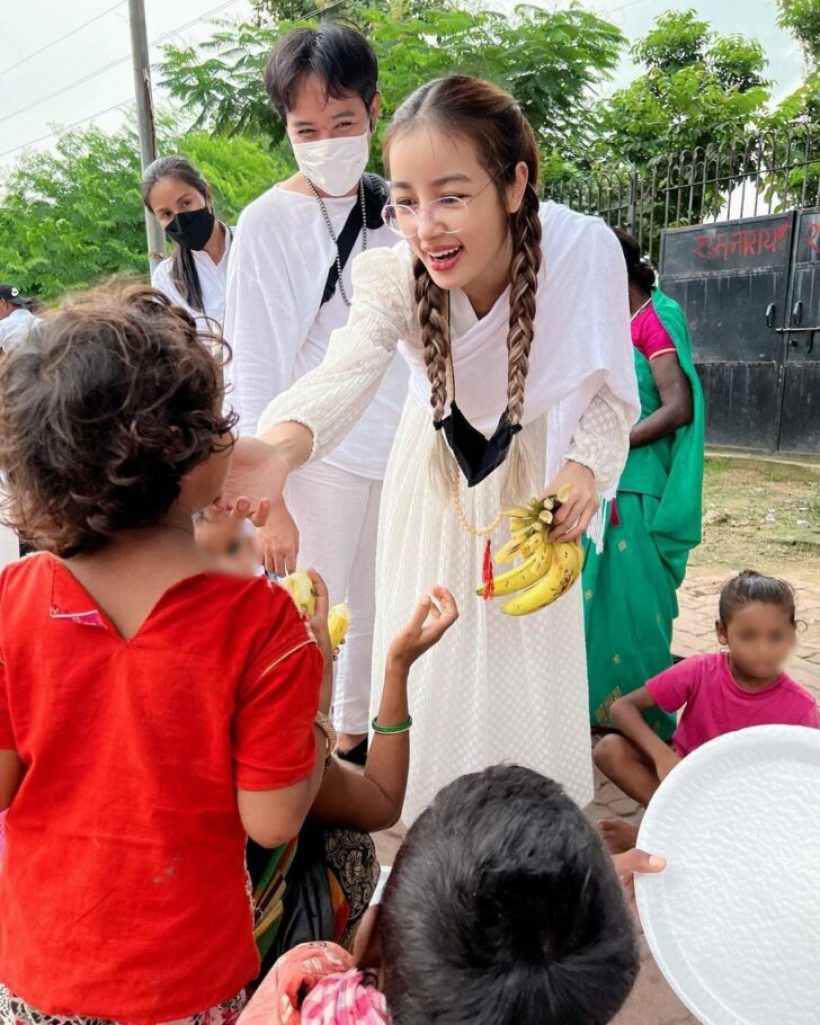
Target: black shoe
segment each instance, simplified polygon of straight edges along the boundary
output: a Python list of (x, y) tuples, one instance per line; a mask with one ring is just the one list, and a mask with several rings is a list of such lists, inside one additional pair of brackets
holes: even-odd
[(335, 752), (340, 760), (361, 766), (365, 766), (367, 761), (368, 747), (367, 737), (357, 745), (346, 752), (339, 751)]

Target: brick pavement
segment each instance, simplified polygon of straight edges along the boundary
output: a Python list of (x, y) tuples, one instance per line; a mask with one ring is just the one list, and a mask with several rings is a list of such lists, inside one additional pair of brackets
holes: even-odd
[[(675, 628), (674, 652), (686, 656), (717, 649), (714, 627), (719, 589), (729, 574), (700, 566), (691, 570), (679, 594), (680, 615)], [(614, 1020), (612, 1025), (697, 1025), (696, 1021), (676, 998), (664, 980), (642, 939), (642, 970), (638, 981), (626, 1005)], [(797, 591), (798, 616), (803, 622), (797, 649), (789, 664), (789, 672), (798, 682), (809, 688), (820, 702), (820, 586), (801, 580), (796, 572), (790, 579)], [(591, 819), (617, 816), (640, 822), (640, 809), (612, 784), (597, 774), (595, 800), (586, 810)], [(399, 827), (376, 838), (381, 864), (391, 864), (404, 830)]]

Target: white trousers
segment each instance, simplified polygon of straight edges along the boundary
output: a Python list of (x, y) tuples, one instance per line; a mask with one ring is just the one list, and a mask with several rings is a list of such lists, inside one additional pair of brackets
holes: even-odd
[(334, 724), (340, 733), (363, 734), (368, 733), (375, 603), (375, 569), (377, 532), (382, 483), (317, 461), (290, 475), (285, 494), (287, 504), (300, 532), (299, 568), (315, 568), (326, 581), (331, 605), (346, 601), (351, 610), (351, 625), (336, 668), (333, 705)]

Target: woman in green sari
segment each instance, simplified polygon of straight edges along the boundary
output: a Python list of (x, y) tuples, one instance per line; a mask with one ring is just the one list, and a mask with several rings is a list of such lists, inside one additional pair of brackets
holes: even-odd
[[(635, 364), (641, 403), (641, 416), (630, 435), (631, 451), (610, 510), (604, 549), (600, 555), (588, 542), (583, 578), (591, 726), (610, 729), (609, 708), (616, 699), (636, 689), (672, 664), (671, 644), (673, 622), (678, 613), (676, 592), (683, 580), (690, 550), (700, 542), (704, 439), (704, 404), (701, 386), (693, 364), (690, 336), (681, 307), (655, 287), (655, 274), (648, 260), (642, 259), (637, 240), (615, 228), (627, 262)], [(649, 719), (661, 737), (671, 740), (675, 719), (658, 710)]]

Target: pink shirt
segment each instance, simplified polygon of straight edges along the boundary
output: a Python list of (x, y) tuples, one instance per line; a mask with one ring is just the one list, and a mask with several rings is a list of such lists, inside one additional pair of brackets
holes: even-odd
[(647, 683), (647, 689), (658, 706), (670, 714), (686, 706), (674, 736), (674, 747), (682, 758), (702, 745), (723, 734), (754, 726), (774, 724), (797, 725), (820, 729), (820, 715), (815, 699), (808, 691), (784, 674), (773, 684), (761, 691), (753, 692), (742, 688), (732, 675), (727, 654), (718, 652), (690, 657), (658, 675)]
[(633, 344), (648, 361), (665, 354), (677, 352), (674, 341), (660, 320), (651, 301), (644, 309), (637, 313), (631, 323), (631, 332)]

